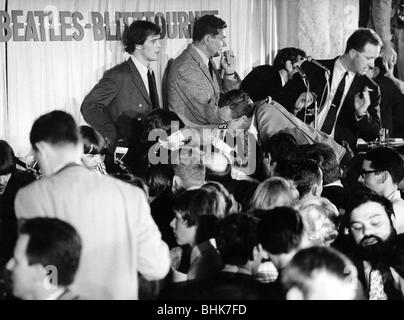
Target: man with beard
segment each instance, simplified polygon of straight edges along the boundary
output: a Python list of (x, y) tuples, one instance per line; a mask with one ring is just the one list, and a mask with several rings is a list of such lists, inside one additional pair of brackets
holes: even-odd
[(401, 291), (397, 290), (390, 270), (384, 267), (381, 258), (384, 254), (386, 249), (396, 236), (395, 224), (393, 208), (391, 202), (387, 199), (374, 193), (366, 192), (362, 192), (354, 196), (348, 205), (346, 213), (346, 224), (349, 230), (349, 234), (351, 245), (349, 252), (345, 252), (354, 262), (358, 272), (358, 277), (362, 284), (364, 289), (364, 296), (370, 300), (379, 300), (402, 299)]

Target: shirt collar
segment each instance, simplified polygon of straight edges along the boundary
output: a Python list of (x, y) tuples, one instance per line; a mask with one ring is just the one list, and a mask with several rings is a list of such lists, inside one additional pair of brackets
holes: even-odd
[(133, 55), (131, 55), (131, 58), (136, 67), (141, 74), (145, 74), (147, 77), (147, 75), (149, 68), (142, 63)]
[(348, 72), (348, 77), (353, 78), (355, 75), (355, 73), (346, 69), (342, 63), (341, 61), (341, 57), (339, 57), (336, 61), (335, 63), (334, 70), (336, 70), (343, 74), (346, 72)]
[(203, 51), (198, 48), (198, 47), (193, 44), (192, 45), (197, 52), (201, 57), (206, 66), (209, 66), (209, 60), (210, 60)]

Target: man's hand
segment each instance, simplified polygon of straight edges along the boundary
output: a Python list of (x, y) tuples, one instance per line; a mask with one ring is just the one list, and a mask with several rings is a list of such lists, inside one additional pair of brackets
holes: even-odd
[(223, 52), (221, 58), (220, 63), (225, 73), (225, 75), (231, 75), (235, 73), (236, 72), (235, 69), (236, 65), (235, 56), (232, 50), (228, 50)]
[(315, 98), (315, 94), (311, 92), (303, 92), (296, 101), (295, 103), (295, 107), (294, 112), (296, 114), (301, 111), (304, 107), (309, 106), (314, 102)]
[(384, 44), (380, 54), (384, 61), (385, 61), (387, 68), (389, 71), (394, 69), (394, 65), (396, 64), (397, 60), (397, 54), (395, 50), (393, 48), (391, 43), (387, 44)]
[(355, 95), (354, 100), (355, 113), (357, 117), (361, 117), (365, 115), (369, 106), (370, 106), (370, 100), (369, 91), (370, 89), (366, 86), (363, 91), (364, 92), (360, 92)]

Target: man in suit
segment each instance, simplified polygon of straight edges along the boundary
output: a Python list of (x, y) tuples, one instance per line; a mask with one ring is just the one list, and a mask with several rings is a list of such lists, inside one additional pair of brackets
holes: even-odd
[(147, 280), (160, 280), (169, 272), (170, 263), (168, 247), (161, 239), (161, 235), (151, 216), (145, 193), (140, 189), (124, 182), (106, 175), (100, 175), (87, 169), (80, 164), (83, 147), (80, 141), (78, 129), (72, 116), (62, 111), (54, 111), (40, 117), (34, 122), (30, 135), (30, 139), (35, 156), (38, 160), (44, 177), (18, 191), (15, 202), (16, 217), (21, 220), (36, 217), (51, 217), (63, 220), (73, 225), (82, 237), (83, 249), (80, 265), (72, 289), (78, 294), (89, 299), (138, 299), (138, 272)]
[(240, 90), (247, 92), (254, 102), (264, 99), (269, 96), (274, 100), (278, 102), (278, 98), (282, 89), (286, 84), (292, 78), (297, 71), (298, 73), (296, 66), (300, 67), (306, 57), (306, 53), (300, 49), (292, 47), (289, 47), (279, 50), (274, 60), (273, 65), (262, 65), (255, 68), (245, 77), (240, 86)]
[(85, 98), (82, 104), (81, 109), (84, 119), (106, 139), (106, 146), (109, 154), (113, 154), (116, 146), (124, 146), (139, 147), (140, 141), (135, 138), (141, 136), (142, 124), (145, 117), (152, 109), (159, 107), (159, 101), (154, 74), (150, 67), (150, 63), (157, 60), (161, 48), (160, 29), (157, 25), (147, 21), (135, 21), (124, 31), (123, 42), (126, 52), (131, 55), (128, 60), (105, 72), (104, 76)]
[(13, 258), (8, 262), (7, 267), (11, 274), (11, 283), (14, 296), (26, 300), (77, 300), (79, 297), (69, 290), (69, 286), (73, 283), (79, 265), (82, 246), (81, 239), (75, 228), (68, 223), (58, 219), (44, 218), (34, 218), (26, 221), (22, 226), (15, 248)]
[(220, 123), (220, 119), (217, 112), (217, 107), (220, 94), (239, 86), (240, 80), (235, 71), (235, 63), (234, 54), (230, 51), (223, 52), (221, 59), (221, 71), (217, 70), (212, 58), (220, 55), (220, 51), (222, 47), (226, 46), (224, 31), (226, 27), (226, 23), (221, 19), (212, 15), (205, 15), (195, 21), (193, 32), (193, 42), (183, 51), (181, 55), (174, 60), (168, 74), (167, 87), (169, 109), (175, 112), (187, 126), (194, 126)]
[[(306, 72), (311, 91), (307, 94), (307, 89), (299, 77), (294, 77), (288, 84), (288, 88), (283, 91), (282, 97), (279, 102), (289, 110), (297, 113), (305, 110), (304, 106), (311, 104), (311, 101), (316, 101), (318, 106), (317, 128), (332, 137), (339, 143), (346, 145), (355, 150), (358, 137), (370, 142), (377, 138), (381, 127), (380, 112), (380, 91), (378, 86), (365, 75), (368, 69), (373, 67), (375, 59), (379, 56), (381, 44), (379, 36), (373, 31), (369, 29), (358, 29), (349, 37), (344, 54), (334, 59), (319, 62), (330, 71), (329, 81), (327, 82), (326, 72), (315, 64), (306, 62), (302, 65), (302, 69)], [(313, 124), (314, 117), (306, 117), (305, 122)]]

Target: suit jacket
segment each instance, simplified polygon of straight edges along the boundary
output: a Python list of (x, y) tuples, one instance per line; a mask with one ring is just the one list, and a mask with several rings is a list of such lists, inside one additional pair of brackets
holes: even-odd
[(186, 125), (191, 126), (214, 124), (220, 122), (217, 112), (218, 101), (221, 94), (229, 90), (238, 88), (240, 80), (236, 74), (236, 79), (225, 79), (221, 78), (213, 62), (215, 76), (212, 78), (208, 68), (191, 43), (182, 53), (181, 55), (174, 60), (169, 70), (167, 82), (168, 105), (169, 109), (177, 114)]
[(263, 65), (255, 68), (245, 77), (240, 86), (240, 89), (248, 93), (250, 97), (254, 102), (265, 99), (268, 95), (274, 100), (278, 101), (279, 96), (282, 89), (282, 82), (281, 77), (278, 71), (273, 66), (267, 65)]
[[(381, 127), (380, 112), (380, 90), (379, 86), (365, 75), (355, 75), (354, 79), (345, 98), (338, 116), (335, 129), (334, 138), (339, 144), (344, 140), (348, 143), (352, 150), (355, 150), (358, 136), (366, 141), (371, 141), (377, 138)], [(321, 107), (321, 100), (326, 83), (326, 79), (323, 70), (311, 63), (306, 62), (301, 66), (307, 75), (310, 85), (310, 90), (316, 94), (319, 108)], [(292, 77), (283, 90), (281, 99), (279, 102), (283, 105), (290, 111), (294, 109), (294, 105), (300, 94), (307, 91), (299, 75)], [(374, 91), (369, 92), (371, 103), (367, 110), (367, 115), (357, 122), (355, 117), (354, 104), (354, 97), (357, 93), (362, 92), (365, 86)], [(331, 86), (334, 67), (335, 62), (337, 58), (329, 60), (318, 61), (332, 72), (329, 80)]]
[(381, 92), (381, 117), (383, 128), (389, 129), (391, 137), (404, 137), (404, 128), (403, 112), (404, 106), (404, 96), (399, 89), (394, 83), (392, 79), (384, 75), (379, 75), (374, 81), (380, 86)]
[(320, 142), (328, 145), (333, 148), (339, 161), (342, 159), (345, 153), (345, 148), (335, 142), (333, 138), (326, 134), (315, 129), (309, 125), (306, 124), (288, 111), (278, 103), (272, 100), (270, 103), (263, 103), (257, 107), (255, 115), (256, 127), (258, 131), (259, 141), (264, 141), (274, 134), (280, 131), (286, 131), (294, 136), (298, 144), (311, 144)]
[(118, 141), (121, 140), (123, 145), (127, 146), (132, 134), (134, 120), (142, 121), (147, 114), (154, 108), (158, 108), (158, 105), (152, 106), (150, 98), (140, 74), (130, 57), (128, 60), (105, 72), (104, 76), (85, 98), (81, 106), (81, 113), (88, 124), (94, 128), (105, 138), (111, 142), (107, 146), (110, 151), (113, 151)]

